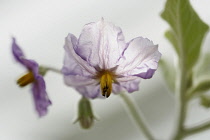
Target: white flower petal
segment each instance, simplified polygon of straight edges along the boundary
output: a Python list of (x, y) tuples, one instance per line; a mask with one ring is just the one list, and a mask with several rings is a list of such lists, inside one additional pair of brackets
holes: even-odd
[(77, 40), (75, 36), (71, 34), (69, 34), (66, 38), (65, 47), (64, 45), (65, 51), (64, 65), (62, 69), (62, 73), (64, 74), (64, 80), (67, 85), (71, 86), (88, 85), (97, 81), (91, 78), (94, 73), (95, 75), (95, 69), (91, 66), (79, 56), (75, 53), (74, 49), (76, 45)]
[(113, 93), (117, 94), (121, 92), (126, 91), (130, 93), (135, 91), (139, 90), (139, 85), (141, 78), (132, 76), (127, 76), (129, 77), (119, 78), (118, 81), (121, 81), (117, 84), (113, 84)]
[(66, 53), (65, 55), (66, 59), (64, 61), (64, 67), (69, 67), (67, 68), (71, 69), (72, 65), (78, 66), (78, 70), (79, 69), (84, 72), (88, 72), (90, 74), (95, 74), (95, 68), (94, 68), (91, 66), (76, 53), (75, 51), (77, 39), (76, 38), (73, 34), (69, 34), (66, 38), (65, 46), (64, 46)]
[(76, 90), (81, 94), (87, 98), (93, 98), (91, 99), (98, 98), (104, 98), (101, 94), (100, 89), (100, 85), (98, 84), (96, 85), (95, 83), (94, 85), (90, 85), (86, 86), (76, 87)]
[(103, 69), (108, 69), (113, 67), (116, 66), (116, 63), (121, 55), (123, 50), (124, 49), (126, 44), (125, 43), (123, 34), (120, 28), (116, 26), (111, 23), (106, 22), (102, 20), (101, 21), (94, 23), (90, 23), (85, 25), (81, 34), (78, 40), (77, 48), (75, 50), (79, 55), (91, 65), (95, 67), (98, 66)]
[(158, 62), (161, 56), (160, 52), (158, 50), (158, 46), (153, 44), (152, 41), (149, 40), (141, 37), (139, 37), (130, 41), (127, 46), (123, 54), (123, 56), (119, 61), (119, 66), (117, 70), (117, 74), (126, 76), (127, 75), (139, 76), (140, 77), (145, 79), (150, 78), (151, 78), (158, 66)]

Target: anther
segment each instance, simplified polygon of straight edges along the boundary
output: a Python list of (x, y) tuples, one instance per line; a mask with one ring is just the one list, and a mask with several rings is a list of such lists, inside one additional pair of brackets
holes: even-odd
[(112, 91), (112, 80), (113, 82), (112, 77), (108, 72), (106, 72), (101, 76), (100, 81), (100, 83), (102, 95), (108, 98), (110, 95)]
[(23, 87), (33, 82), (34, 82), (34, 77), (32, 71), (29, 71), (28, 73), (24, 75), (20, 78), (17, 80), (17, 84), (21, 87)]

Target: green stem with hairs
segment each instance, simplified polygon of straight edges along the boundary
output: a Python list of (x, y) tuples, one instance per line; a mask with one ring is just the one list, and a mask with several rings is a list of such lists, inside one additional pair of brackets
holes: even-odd
[(152, 135), (147, 126), (145, 123), (145, 122), (140, 113), (139, 110), (132, 99), (128, 97), (125, 93), (121, 93), (120, 95), (124, 102), (129, 112), (128, 115), (129, 113), (132, 117), (134, 121), (135, 121), (139, 128), (148, 139), (149, 140), (156, 140)]
[(210, 127), (210, 121), (206, 122), (205, 122), (196, 126), (190, 128), (186, 128), (184, 135), (185, 137), (196, 134), (203, 131), (208, 130)]
[(176, 86), (177, 87), (176, 92), (176, 109), (177, 117), (175, 134), (173, 138), (173, 140), (181, 140), (183, 138), (184, 134), (184, 125), (186, 117), (186, 111), (187, 105), (186, 94), (188, 86), (188, 82), (189, 74), (186, 69), (185, 67), (185, 63), (180, 58), (180, 67), (179, 76), (177, 82), (178, 82)]
[(45, 66), (41, 65), (39, 68), (39, 70), (40, 74), (44, 75), (49, 71), (56, 72), (54, 73), (63, 74), (60, 72), (62, 71), (55, 68), (47, 66)]

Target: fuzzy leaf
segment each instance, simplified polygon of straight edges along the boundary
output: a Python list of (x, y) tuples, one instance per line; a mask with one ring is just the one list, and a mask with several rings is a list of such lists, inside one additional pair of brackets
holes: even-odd
[(200, 95), (200, 103), (203, 107), (208, 108), (210, 108), (210, 97), (206, 95), (202, 95), (201, 97)]
[(177, 54), (179, 55), (180, 53), (179, 54), (178, 42), (177, 37), (176, 39), (172, 30), (169, 30), (165, 32), (165, 37), (170, 41), (174, 48)]
[(167, 33), (166, 31), (166, 36), (174, 46), (175, 49), (178, 55), (185, 65), (187, 69), (189, 69), (193, 67), (199, 57), (201, 45), (203, 39), (208, 29), (208, 25), (203, 22), (196, 13), (193, 9), (189, 2), (189, 0), (167, 0), (164, 11), (163, 11), (161, 15), (163, 19), (167, 21), (171, 27), (171, 28)]
[(206, 78), (204, 77), (210, 76), (210, 54), (209, 52), (204, 54), (203, 54), (201, 58), (200, 59), (200, 60), (196, 66), (194, 70), (194, 77), (197, 79)]
[(210, 90), (210, 78), (208, 79), (206, 79), (201, 81), (194, 87), (192, 92), (195, 93), (199, 93), (204, 92)]

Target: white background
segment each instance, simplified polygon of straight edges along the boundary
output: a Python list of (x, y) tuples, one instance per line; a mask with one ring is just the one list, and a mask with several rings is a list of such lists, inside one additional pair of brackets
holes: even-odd
[[(97, 99), (92, 102), (94, 110), (100, 121), (96, 121), (94, 127), (89, 130), (84, 130), (80, 129), (79, 124), (72, 124), (77, 114), (77, 103), (81, 96), (73, 89), (64, 85), (62, 76), (51, 72), (46, 75), (47, 90), (53, 104), (49, 109), (48, 115), (42, 118), (38, 118), (34, 108), (30, 91), (30, 87), (20, 89), (15, 82), (26, 70), (15, 62), (11, 53), (11, 36), (16, 37), (18, 43), (22, 48), (28, 58), (33, 59), (42, 64), (52, 66), (59, 69), (62, 67), (64, 51), (63, 49), (64, 39), (68, 33), (73, 33), (78, 37), (84, 24), (97, 21), (102, 17), (106, 20), (114, 23), (122, 28), (127, 41), (138, 36), (146, 37), (152, 40), (155, 44), (159, 44), (159, 49), (164, 58), (174, 59), (175, 57), (171, 46), (164, 37), (164, 33), (168, 27), (167, 23), (162, 20), (159, 16), (164, 6), (165, 0), (102, 0), (66, 0), (55, 1), (51, 0), (33, 1), (20, 0), (16, 1), (8, 0), (0, 0), (0, 140), (92, 140), (96, 139), (105, 140), (125, 140), (130, 139), (135, 140), (139, 139), (144, 140), (143, 134), (139, 132), (137, 127), (133, 123), (125, 112), (124, 107), (119, 96), (112, 95), (106, 100)], [(174, 112), (174, 98), (166, 87), (159, 69), (151, 80), (142, 80), (140, 87), (140, 91), (131, 94), (136, 100), (138, 105), (145, 117), (154, 135), (160, 140), (169, 140), (173, 130)], [(188, 117), (188, 124), (193, 124), (210, 118), (210, 110), (205, 109), (197, 105), (197, 101), (193, 101), (190, 105), (190, 109)], [(192, 0), (193, 6), (204, 21), (210, 26), (210, 14), (209, 10), (210, 0)], [(210, 135), (210, 131), (205, 131), (204, 133), (187, 138), (186, 140), (209, 140)], [(210, 42), (210, 35), (208, 34), (203, 44), (205, 50), (209, 50)]]

